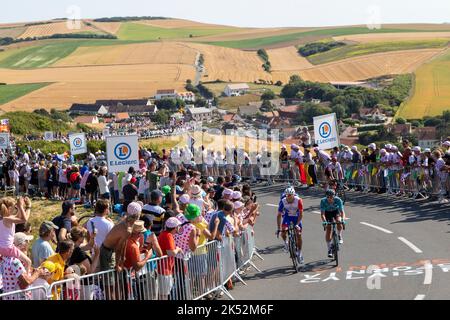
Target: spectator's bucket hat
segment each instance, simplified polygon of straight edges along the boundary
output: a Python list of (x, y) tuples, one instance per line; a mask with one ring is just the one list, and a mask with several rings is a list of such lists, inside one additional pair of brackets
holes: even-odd
[(193, 204), (189, 204), (186, 208), (184, 213), (187, 220), (194, 220), (201, 215), (201, 211), (199, 207), (197, 205)]

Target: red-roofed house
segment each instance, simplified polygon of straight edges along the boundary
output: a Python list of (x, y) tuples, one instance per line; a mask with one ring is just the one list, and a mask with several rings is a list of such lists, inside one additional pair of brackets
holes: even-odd
[(282, 118), (294, 119), (297, 115), (299, 106), (295, 105), (289, 105), (291, 106), (287, 106), (279, 108), (278, 113), (279, 111), (279, 116)]

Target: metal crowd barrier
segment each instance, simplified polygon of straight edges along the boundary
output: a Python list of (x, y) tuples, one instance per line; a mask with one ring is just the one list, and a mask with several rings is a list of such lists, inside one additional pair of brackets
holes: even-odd
[(253, 255), (258, 255), (256, 251), (253, 227), (249, 226), (239, 237), (224, 237), (222, 242), (212, 241), (181, 257), (172, 257), (166, 256), (148, 260), (144, 267), (137, 271), (133, 269), (118, 272), (110, 270), (59, 281), (52, 283), (47, 291), (45, 287), (32, 287), (22, 290), (0, 294), (0, 300), (198, 300), (221, 290), (230, 299), (234, 299), (224, 286), (230, 279), (235, 278), (246, 284), (237, 271), (249, 265), (259, 272), (261, 271), (252, 262)]

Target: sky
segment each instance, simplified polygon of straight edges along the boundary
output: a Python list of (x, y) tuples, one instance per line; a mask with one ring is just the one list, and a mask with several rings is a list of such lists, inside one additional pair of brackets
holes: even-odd
[(244, 27), (286, 27), (350, 25), (359, 24), (404, 23), (443, 23), (450, 22), (450, 0), (324, 0), (228, 0), (224, 1), (212, 0), (65, 0), (32, 0), (8, 1), (2, 0), (0, 15), (0, 23), (36, 21), (57, 18), (94, 18), (116, 16), (160, 16), (189, 19), (195, 21)]

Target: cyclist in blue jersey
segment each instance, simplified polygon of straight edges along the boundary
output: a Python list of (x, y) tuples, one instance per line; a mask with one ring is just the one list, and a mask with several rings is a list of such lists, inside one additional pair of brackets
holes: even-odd
[(296, 232), (297, 246), (297, 255), (300, 259), (300, 263), (303, 263), (302, 248), (302, 229), (303, 207), (303, 203), (301, 198), (297, 196), (294, 188), (288, 187), (284, 193), (285, 197), (282, 196), (279, 205), (277, 217), (277, 235), (281, 232), (282, 239), (284, 240), (285, 246), (285, 250), (288, 251), (288, 246), (286, 240), (286, 234), (288, 229), (291, 222), (294, 224)]
[[(335, 190), (330, 189), (326, 191), (326, 197), (322, 199), (320, 203), (322, 224), (324, 224), (327, 222), (341, 222), (345, 223), (345, 215), (344, 206), (342, 200), (336, 196)], [(331, 225), (327, 225), (325, 237), (328, 249), (328, 257), (333, 258), (332, 252), (331, 243), (332, 238)], [(340, 224), (337, 225), (339, 239), (339, 243), (343, 244), (342, 232), (343, 226)]]

